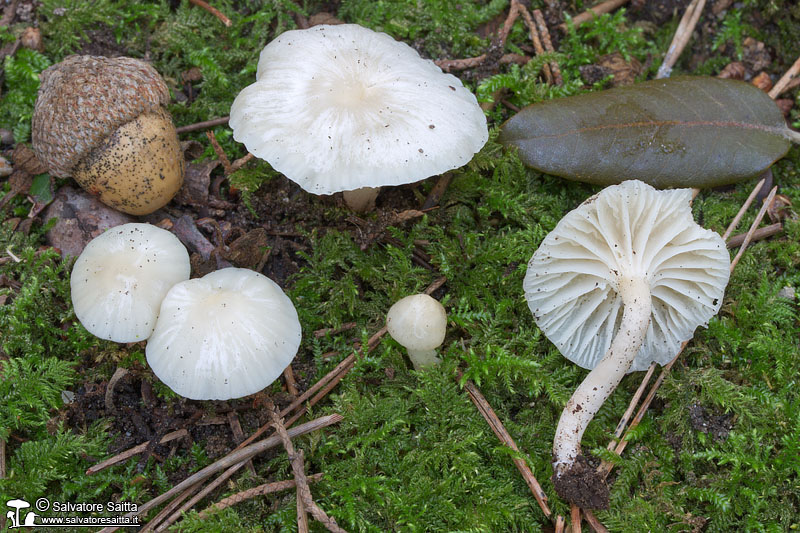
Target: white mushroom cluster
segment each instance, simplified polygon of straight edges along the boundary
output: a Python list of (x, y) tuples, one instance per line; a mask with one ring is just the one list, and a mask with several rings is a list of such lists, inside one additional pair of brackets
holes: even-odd
[(131, 223), (112, 228), (91, 241), (76, 261), (71, 276), (71, 293), (76, 315), (89, 332), (101, 338), (118, 342), (133, 342), (147, 340), (146, 357), (156, 376), (176, 392), (191, 399), (232, 399), (255, 393), (272, 383), (292, 361), (298, 350), (301, 338), (301, 326), (294, 306), (276, 283), (261, 274), (247, 269), (228, 268), (213, 272), (200, 279), (189, 280), (190, 272), (189, 254), (173, 233), (148, 224)]
[(411, 47), (387, 35), (353, 24), (315, 26), (309, 29), (287, 31), (268, 44), (261, 53), (255, 82), (240, 92), (232, 105), (229, 122), (236, 140), (245, 144), (248, 150), (309, 192), (321, 194), (414, 182), (466, 164), (488, 139), (486, 119), (474, 96), (455, 76), (443, 73), (432, 61), (421, 58)]

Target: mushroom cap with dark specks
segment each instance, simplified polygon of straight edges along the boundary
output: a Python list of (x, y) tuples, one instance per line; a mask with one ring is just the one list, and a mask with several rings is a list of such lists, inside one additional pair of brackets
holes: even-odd
[(127, 57), (70, 56), (40, 74), (41, 83), (32, 119), (32, 141), (37, 157), (49, 167), (51, 174), (61, 177), (69, 177), (73, 168), (82, 158), (119, 127), (143, 113), (153, 112), (168, 103), (170, 98), (167, 86), (156, 70), (144, 61)]

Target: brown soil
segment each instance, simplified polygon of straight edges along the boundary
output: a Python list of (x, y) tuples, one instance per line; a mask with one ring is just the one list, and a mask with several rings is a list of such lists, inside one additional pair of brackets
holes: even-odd
[(552, 480), (557, 494), (563, 499), (582, 508), (593, 509), (609, 509), (609, 489), (602, 476), (598, 474), (585, 456), (579, 455), (570, 469), (559, 477), (553, 476)]

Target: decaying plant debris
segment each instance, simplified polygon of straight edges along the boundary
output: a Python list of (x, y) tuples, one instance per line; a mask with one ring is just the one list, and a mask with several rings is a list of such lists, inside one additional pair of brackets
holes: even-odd
[[(9, 0), (1, 4), (0, 55), (4, 58), (0, 129), (2, 156), (10, 163), (0, 183), (0, 504), (12, 499), (135, 502), (148, 528), (194, 531), (321, 530), (327, 525), (350, 531), (425, 530), (558, 531), (581, 524), (581, 512), (556, 496), (551, 480), (550, 450), (558, 414), (584, 373), (565, 361), (538, 331), (521, 297), (525, 263), (561, 217), (599, 189), (529, 170), (496, 143), (496, 127), (529, 104), (655, 77), (688, 1), (603, 3), (611, 11), (599, 18), (574, 18), (588, 5), (569, 1), (429, 1), (233, 2), (229, 0), (149, 3)], [(783, 530), (800, 527), (800, 399), (796, 386), (800, 331), (794, 291), (800, 281), (800, 231), (792, 207), (800, 198), (800, 150), (794, 147), (770, 169), (766, 185), (752, 178), (734, 186), (700, 192), (692, 204), (696, 221), (721, 233), (735, 217), (750, 233), (725, 236), (730, 247), (742, 245), (720, 313), (646, 389), (655, 369), (627, 377), (585, 433), (581, 446), (611, 486), (609, 510), (582, 513), (589, 527), (599, 531), (700, 531)], [(229, 265), (261, 271), (285, 289), (295, 303), (304, 332), (298, 357), (278, 383), (247, 399), (204, 403), (179, 398), (156, 379), (145, 363), (144, 345), (97, 341), (80, 326), (69, 303), (70, 259), (115, 216), (65, 179), (50, 178), (26, 152), (39, 73), (71, 53), (136, 57), (150, 62), (165, 78), (186, 161), (186, 185), (169, 206), (137, 219), (176, 233), (190, 251), (193, 278)], [(491, 139), (470, 164), (434, 179), (381, 192), (375, 213), (354, 215), (338, 196), (314, 197), (248, 154), (231, 136), (226, 119), (235, 94), (251, 82), (259, 49), (284, 30), (338, 22), (355, 23), (390, 34), (462, 78), (488, 115)], [(673, 54), (673, 74), (733, 77), (769, 90), (791, 127), (798, 128), (796, 76), (778, 81), (800, 55), (800, 11), (788, 0), (739, 4), (715, 0), (702, 7), (683, 54)], [(449, 320), (440, 366), (416, 373), (382, 326), (391, 302), (423, 290), (444, 304)], [(275, 424), (286, 426), (290, 439), (271, 437)]]

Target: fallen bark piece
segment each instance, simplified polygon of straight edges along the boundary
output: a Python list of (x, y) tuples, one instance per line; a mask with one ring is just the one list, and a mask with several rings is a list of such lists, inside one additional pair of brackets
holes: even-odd
[(55, 218), (57, 223), (46, 234), (47, 243), (60, 250), (63, 258), (69, 256), (78, 257), (88, 242), (109, 228), (123, 224), (134, 222), (134, 218), (113, 209), (100, 202), (96, 197), (83, 190), (67, 185), (58, 190), (53, 201), (44, 212), (44, 218), (45, 222)]

